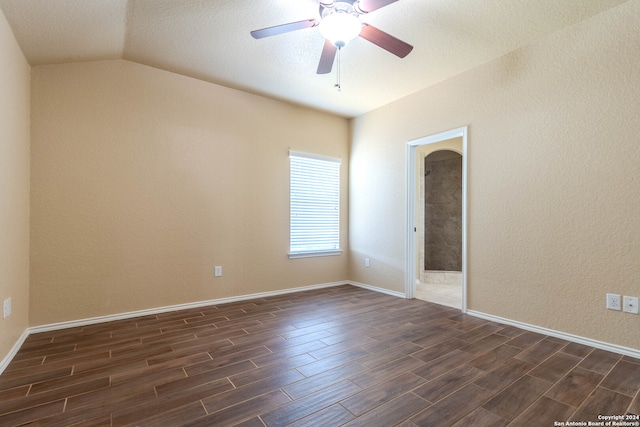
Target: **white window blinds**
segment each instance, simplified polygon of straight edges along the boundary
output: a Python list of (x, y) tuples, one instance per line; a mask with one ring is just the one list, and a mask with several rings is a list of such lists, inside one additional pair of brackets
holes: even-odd
[(290, 151), (290, 247), (289, 258), (312, 256), (333, 255), (341, 253), (339, 246), (340, 222), (340, 171), (341, 159), (305, 153)]

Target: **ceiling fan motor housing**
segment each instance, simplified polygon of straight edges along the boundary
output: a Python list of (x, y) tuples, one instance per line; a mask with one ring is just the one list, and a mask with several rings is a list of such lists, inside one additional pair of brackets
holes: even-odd
[(344, 12), (354, 14), (357, 16), (368, 12), (360, 8), (360, 0), (320, 0), (319, 5), (319, 9), (321, 18), (324, 18), (327, 14), (332, 13), (335, 11)]

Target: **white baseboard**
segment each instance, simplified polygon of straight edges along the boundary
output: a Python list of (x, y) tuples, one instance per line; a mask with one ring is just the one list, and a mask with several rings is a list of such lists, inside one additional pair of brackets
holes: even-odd
[[(0, 362), (0, 375), (4, 371), (30, 334), (83, 326), (173, 311), (228, 303), (253, 299), (262, 298), (337, 286), (347, 284), (396, 297), (407, 298), (404, 293), (348, 280), (344, 281), (312, 285), (274, 291), (250, 294), (224, 298), (168, 306), (116, 314), (55, 323), (30, 327), (26, 329), (7, 355)], [(640, 358), (640, 350), (603, 342), (562, 332), (520, 322), (471, 310), (467, 310), (467, 314), (488, 320), (555, 337), (636, 358)]]
[(574, 342), (628, 356), (635, 358), (640, 358), (640, 350), (604, 342), (542, 327), (537, 326), (488, 314), (471, 310), (467, 310), (467, 314), (487, 320), (516, 327), (538, 333), (551, 336), (569, 341)]
[(393, 296), (402, 298), (406, 298), (406, 297), (405, 293), (401, 292), (393, 291), (387, 289), (361, 283), (352, 281), (347, 281), (346, 283), (369, 290)]
[(350, 281), (340, 281), (314, 285), (310, 285), (299, 287), (267, 292), (257, 293), (217, 299), (147, 309), (115, 314), (55, 323), (30, 327), (26, 329), (7, 355), (0, 362), (0, 375), (5, 370), (27, 338), (31, 334), (85, 326), (101, 323), (163, 313), (173, 311), (228, 303), (266, 297), (282, 295), (290, 293), (299, 292), (350, 284)]
[(27, 328), (21, 335), (9, 352), (0, 362), (0, 375), (1, 375), (15, 356), (29, 335), (29, 329)]
[(102, 316), (49, 324), (32, 327), (29, 328), (29, 333), (37, 333), (70, 328), (86, 326), (94, 324), (132, 318), (174, 311), (209, 306), (260, 298), (282, 295), (290, 293), (306, 291), (349, 284), (349, 281), (341, 281), (293, 288), (274, 291), (257, 293), (195, 302), (154, 308)]

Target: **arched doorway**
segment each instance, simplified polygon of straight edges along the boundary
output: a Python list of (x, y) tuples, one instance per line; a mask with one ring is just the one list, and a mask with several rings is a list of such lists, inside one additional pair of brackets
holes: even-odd
[(467, 289), (467, 256), (466, 252), (467, 238), (466, 200), (467, 196), (467, 127), (463, 127), (410, 141), (407, 144), (407, 197), (406, 276), (405, 289), (407, 298), (417, 298), (416, 292), (425, 273), (424, 255), (426, 246), (425, 239), (425, 231), (428, 220), (425, 216), (425, 208), (424, 192), (425, 158), (432, 153), (445, 150), (452, 151), (461, 155), (461, 185), (462, 191), (460, 199), (462, 208), (460, 225), (461, 237), (461, 243), (459, 251), (461, 255), (460, 272), (455, 272), (444, 270), (438, 270), (436, 280), (440, 280), (444, 284), (457, 284), (458, 294), (457, 302), (449, 305), (459, 308), (465, 313), (467, 309), (466, 301)]

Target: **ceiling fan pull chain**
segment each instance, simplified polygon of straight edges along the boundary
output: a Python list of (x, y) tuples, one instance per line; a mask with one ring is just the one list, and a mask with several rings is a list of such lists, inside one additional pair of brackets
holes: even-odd
[(333, 86), (336, 87), (338, 91), (341, 91), (341, 77), (340, 73), (341, 63), (341, 46), (338, 46), (337, 58), (336, 77), (336, 84)]

